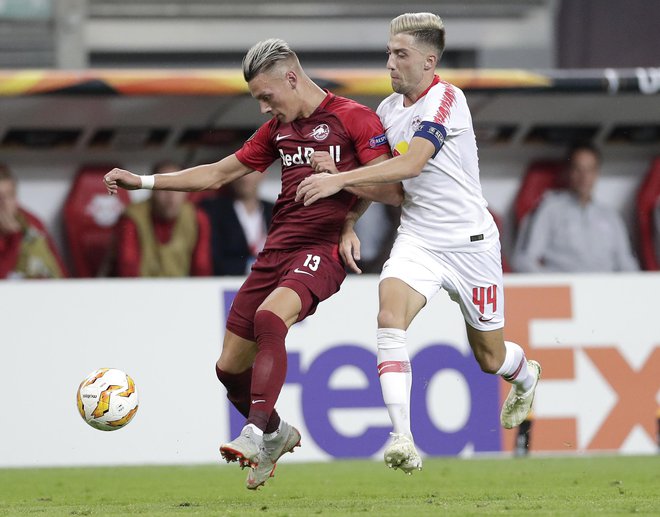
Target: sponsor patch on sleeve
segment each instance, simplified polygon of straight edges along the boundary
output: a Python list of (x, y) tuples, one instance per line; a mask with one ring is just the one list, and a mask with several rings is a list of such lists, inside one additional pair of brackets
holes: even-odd
[(447, 133), (446, 128), (441, 124), (429, 121), (422, 121), (412, 137), (418, 137), (425, 138), (433, 144), (435, 148), (435, 152), (432, 157), (435, 157), (443, 146)]
[(375, 136), (371, 138), (370, 137), (369, 144), (370, 148), (376, 148), (381, 146), (387, 144), (387, 139), (386, 134), (383, 133), (383, 134)]

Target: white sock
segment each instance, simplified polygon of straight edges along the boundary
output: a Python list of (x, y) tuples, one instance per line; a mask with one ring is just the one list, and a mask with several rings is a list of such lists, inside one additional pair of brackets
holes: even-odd
[(410, 397), (412, 382), (412, 377), (410, 361), (406, 346), (406, 331), (393, 328), (385, 328), (377, 330), (377, 352), (378, 372), (384, 401), (393, 425), (393, 432), (411, 435), (410, 422)]
[(529, 368), (523, 349), (516, 343), (505, 341), (506, 353), (504, 361), (500, 368), (495, 375), (500, 375), (504, 380), (514, 385), (522, 393), (528, 391), (533, 385), (536, 379), (534, 371)]

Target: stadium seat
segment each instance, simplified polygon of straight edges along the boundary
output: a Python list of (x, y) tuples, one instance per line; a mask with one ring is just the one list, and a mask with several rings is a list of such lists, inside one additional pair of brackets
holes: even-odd
[(112, 243), (114, 226), (129, 201), (128, 191), (119, 189), (117, 196), (109, 196), (103, 184), (102, 179), (105, 173), (112, 169), (113, 165), (82, 166), (75, 178), (65, 202), (63, 218), (65, 234), (73, 267), (74, 277), (97, 277), (109, 258)]
[(537, 161), (530, 164), (523, 178), (519, 189), (514, 201), (514, 211), (516, 227), (519, 227), (521, 222), (525, 216), (536, 208), (547, 190), (565, 188), (565, 181), (562, 173), (563, 165), (562, 161)]
[(660, 157), (656, 157), (653, 161), (649, 171), (640, 186), (637, 196), (637, 219), (639, 234), (639, 249), (642, 268), (646, 270), (656, 271), (660, 269), (660, 265), (655, 253), (655, 240), (654, 235), (655, 231), (653, 218), (655, 205), (660, 199)]

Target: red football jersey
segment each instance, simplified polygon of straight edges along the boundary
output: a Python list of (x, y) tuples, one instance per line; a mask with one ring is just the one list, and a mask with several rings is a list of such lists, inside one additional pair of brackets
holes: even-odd
[(295, 202), (296, 191), (300, 182), (314, 172), (308, 161), (314, 151), (328, 151), (334, 159), (339, 171), (352, 170), (390, 151), (380, 119), (372, 110), (352, 100), (329, 93), (317, 109), (309, 117), (282, 124), (274, 118), (262, 125), (248, 141), (235, 154), (240, 162), (262, 173), (277, 159), (282, 160), (282, 188), (275, 204), (270, 228), (264, 249), (291, 249), (321, 242), (337, 243), (347, 213), (356, 201), (356, 197), (344, 190), (305, 208), (302, 202)]

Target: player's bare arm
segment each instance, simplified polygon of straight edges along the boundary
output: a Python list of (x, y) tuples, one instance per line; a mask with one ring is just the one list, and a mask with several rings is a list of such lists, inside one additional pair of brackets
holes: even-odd
[(302, 181), (298, 188), (296, 201), (303, 200), (306, 207), (320, 199), (328, 197), (347, 187), (365, 187), (390, 183), (396, 183), (406, 179), (415, 177), (420, 174), (425, 163), (435, 154), (436, 150), (433, 144), (425, 138), (415, 137), (411, 141), (409, 149), (407, 153), (373, 165), (369, 165), (355, 170), (336, 174), (319, 173), (311, 176)]
[[(104, 177), (104, 182), (110, 195), (116, 194), (119, 188), (134, 190), (142, 188), (150, 188), (158, 190), (197, 191), (217, 189), (234, 180), (251, 172), (253, 169), (243, 164), (232, 154), (217, 162), (209, 164), (205, 164), (170, 173), (158, 174), (151, 176), (140, 176), (126, 170), (116, 168), (107, 173)], [(147, 186), (152, 181), (151, 185)]]
[[(400, 183), (393, 183), (369, 186), (353, 187), (346, 188), (346, 190), (364, 199), (371, 201), (375, 201), (394, 206), (399, 206), (403, 201), (403, 190)], [(312, 155), (310, 161), (311, 165), (317, 173), (323, 173), (338, 174), (335, 161), (328, 151), (315, 151)], [(364, 165), (366, 166), (373, 165), (387, 160), (392, 157), (388, 154), (377, 157)]]

